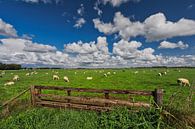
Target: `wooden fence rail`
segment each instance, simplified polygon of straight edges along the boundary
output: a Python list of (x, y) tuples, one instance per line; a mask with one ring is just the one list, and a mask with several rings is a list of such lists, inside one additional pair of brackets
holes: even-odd
[[(31, 99), (32, 105), (37, 106), (58, 107), (64, 107), (81, 109), (100, 110), (108, 110), (112, 109), (109, 107), (113, 106), (117, 106), (138, 107), (147, 107), (151, 106), (151, 104), (143, 102), (131, 102), (127, 100), (115, 99), (113, 99), (109, 96), (112, 94), (123, 94), (141, 96), (153, 96), (155, 104), (160, 106), (161, 104), (162, 106), (163, 94), (163, 90), (161, 89), (156, 89), (153, 91), (133, 90), (124, 90), (106, 89), (102, 89), (82, 88), (74, 88), (58, 86), (31, 86)], [(71, 92), (80, 92), (97, 93), (104, 94), (104, 98), (90, 97), (84, 97), (72, 96)], [(65, 91), (66, 95), (43, 94), (42, 90), (48, 90)]]

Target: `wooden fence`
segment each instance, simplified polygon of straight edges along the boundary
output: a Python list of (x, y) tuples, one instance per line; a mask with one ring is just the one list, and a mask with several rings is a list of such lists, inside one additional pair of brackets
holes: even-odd
[[(153, 91), (132, 90), (120, 90), (102, 89), (82, 88), (73, 88), (58, 86), (31, 86), (31, 102), (33, 106), (58, 107), (56, 108), (74, 108), (78, 109), (95, 110), (99, 111), (106, 110), (111, 110), (112, 105), (113, 106), (117, 106), (138, 107), (148, 107), (153, 106), (149, 103), (141, 102), (132, 102), (127, 100), (114, 98), (110, 95), (114, 94), (118, 94), (117, 95), (121, 94), (143, 96), (153, 96), (154, 101), (156, 105), (162, 105), (163, 101), (163, 90), (161, 89), (156, 89)], [(103, 98), (101, 97), (95, 97), (77, 96), (73, 96), (74, 91), (75, 92), (80, 92), (95, 93), (104, 94)], [(61, 91), (63, 91), (61, 95), (58, 94), (56, 95), (52, 93), (56, 93), (55, 92), (51, 92), (52, 94), (51, 94), (44, 92), (44, 90)]]

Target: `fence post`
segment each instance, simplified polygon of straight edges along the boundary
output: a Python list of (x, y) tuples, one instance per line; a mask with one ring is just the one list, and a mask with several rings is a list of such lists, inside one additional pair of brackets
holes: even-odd
[[(105, 98), (108, 99), (109, 99), (109, 92), (107, 90), (105, 93)], [(109, 104), (107, 103), (105, 103), (105, 106), (109, 106)]]
[(34, 107), (35, 105), (35, 87), (33, 86), (32, 85), (30, 89), (31, 97), (31, 103)]
[[(70, 96), (71, 96), (71, 90), (67, 90), (67, 95)], [(68, 99), (67, 102), (70, 103), (70, 99)], [(70, 105), (67, 106), (70, 107)]]
[(163, 89), (155, 89), (153, 92), (154, 101), (158, 106), (162, 106), (163, 102)]

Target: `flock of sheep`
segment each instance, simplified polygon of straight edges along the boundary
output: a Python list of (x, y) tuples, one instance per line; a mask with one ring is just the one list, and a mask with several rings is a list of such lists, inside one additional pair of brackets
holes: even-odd
[[(188, 79), (184, 78), (178, 78), (177, 81), (178, 84), (182, 86), (190, 86), (190, 83)], [(6, 86), (10, 85), (14, 85), (15, 83), (16, 82), (20, 80), (20, 77), (18, 75), (14, 75), (12, 79), (4, 84)], [(106, 77), (107, 77), (112, 74), (114, 75), (116, 74), (115, 70), (114, 72), (104, 72), (104, 70), (100, 70), (100, 71), (95, 70), (95, 72), (103, 73), (103, 76)], [(52, 75), (53, 79), (54, 80), (59, 80), (60, 78), (58, 74), (59, 73), (53, 70), (52, 72), (53, 76)], [(168, 71), (164, 71), (166, 72), (159, 72), (158, 75), (159, 77), (164, 76), (166, 76)], [(34, 71), (32, 72), (28, 72), (24, 75), (29, 76), (30, 76), (34, 74), (38, 74), (38, 72)], [(66, 82), (70, 82), (68, 77), (66, 76), (64, 76), (63, 79)], [(5, 71), (2, 71), (0, 74), (0, 78), (1, 78), (5, 75)], [(93, 78), (92, 76), (88, 76), (87, 78), (86, 76), (86, 80), (92, 80)], [(136, 71), (135, 70), (134, 74), (138, 74), (140, 72)], [(84, 70), (83, 74), (87, 73)], [(77, 73), (78, 72), (73, 73), (76, 75)], [(49, 73), (45, 73), (46, 75)], [(12, 72), (11, 74), (13, 74)], [(179, 71), (180, 73), (180, 70)]]

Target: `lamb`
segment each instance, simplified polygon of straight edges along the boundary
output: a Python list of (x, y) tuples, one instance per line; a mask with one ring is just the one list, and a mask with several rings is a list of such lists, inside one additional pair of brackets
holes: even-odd
[(8, 86), (13, 85), (14, 85), (14, 82), (12, 81), (8, 82), (7, 82), (3, 85), (6, 86), (10, 85)]
[(88, 77), (85, 79), (90, 80), (94, 79), (92, 78), (94, 77)]
[(182, 86), (186, 86), (186, 85), (190, 86), (189, 80), (184, 78), (178, 78), (177, 81), (178, 84)]
[(59, 76), (57, 75), (53, 75), (53, 80), (59, 80)]
[(14, 81), (18, 81), (19, 80), (19, 76), (18, 75), (14, 75), (13, 80)]
[(64, 80), (65, 82), (69, 82), (69, 80), (67, 76), (64, 76)]

